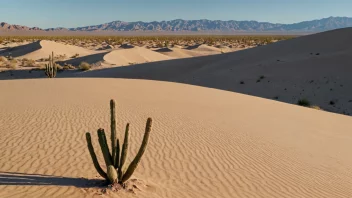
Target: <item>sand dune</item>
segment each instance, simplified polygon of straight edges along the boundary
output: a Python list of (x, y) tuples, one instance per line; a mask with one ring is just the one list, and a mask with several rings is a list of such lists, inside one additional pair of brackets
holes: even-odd
[(115, 68), (85, 73), (84, 77), (105, 77), (128, 78), (137, 78), (178, 82), (232, 91), (277, 100), (284, 102), (295, 104), (302, 99), (308, 99), (312, 105), (317, 105), (328, 111), (352, 115), (352, 79), (350, 75), (352, 71), (352, 36), (352, 28), (346, 28), (297, 38), (268, 45), (244, 50), (238, 52), (184, 59), (180, 59), (139, 65), (123, 68)]
[(202, 44), (204, 45), (199, 45), (189, 46), (184, 48), (180, 46), (176, 46), (172, 48), (161, 48), (153, 51), (155, 51), (161, 53), (165, 55), (170, 56), (176, 58), (186, 58), (204, 56), (219, 54), (227, 52), (232, 52), (236, 51), (243, 50), (242, 48), (233, 48), (225, 47), (219, 48), (206, 45)]
[[(352, 197), (352, 160), (350, 156), (352, 137), (352, 118), (348, 117), (225, 91), (173, 83), (139, 80), (105, 79), (40, 79), (38, 80), (0, 81), (0, 92), (5, 94), (0, 97), (0, 157), (0, 197), (185, 197), (223, 198), (244, 197), (305, 197), (309, 198), (314, 197)], [(135, 153), (142, 137), (145, 120), (149, 115), (155, 119), (149, 147), (134, 176), (146, 184), (135, 196), (125, 192), (108, 194), (101, 196), (98, 188), (86, 188), (92, 184), (85, 179), (96, 179), (97, 174), (94, 168), (87, 150), (84, 135), (87, 130), (93, 132), (100, 127), (109, 129), (109, 98), (115, 98), (118, 102), (118, 127), (120, 136), (124, 124), (131, 121), (131, 152)], [(97, 145), (96, 134), (93, 143)]]
[(177, 48), (161, 48), (153, 51), (160, 53), (161, 53), (168, 56), (176, 58), (189, 58), (194, 56), (192, 55), (185, 50)]
[(109, 63), (113, 64), (117, 66), (136, 64), (148, 62), (152, 62), (172, 59), (171, 57), (161, 54), (145, 48), (136, 46), (136, 47), (124, 49), (116, 50), (112, 51), (104, 56), (104, 60)]
[(68, 59), (69, 58), (74, 55), (78, 53), (81, 57), (82, 56), (93, 54), (98, 52), (71, 45), (67, 45), (51, 41), (41, 40), (43, 41), (39, 41), (32, 43), (11, 48), (7, 50), (0, 52), (0, 56), (10, 56), (18, 58), (26, 58), (36, 60), (42, 58), (46, 58), (53, 52), (55, 52), (55, 55), (66, 55)]
[(128, 66), (130, 65), (151, 62), (174, 59), (172, 57), (161, 54), (142, 47), (132, 47), (134, 48), (119, 49), (111, 51), (103, 52), (77, 58), (69, 60), (58, 62), (62, 64), (66, 63), (78, 66), (82, 62), (87, 62), (91, 64), (104, 63), (114, 67), (119, 66)]

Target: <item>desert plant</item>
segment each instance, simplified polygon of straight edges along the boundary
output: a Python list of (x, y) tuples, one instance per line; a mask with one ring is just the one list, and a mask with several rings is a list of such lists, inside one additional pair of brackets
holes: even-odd
[(311, 105), (309, 101), (306, 99), (303, 99), (299, 100), (297, 104), (301, 106), (308, 107)]
[(111, 152), (109, 149), (104, 129), (98, 129), (97, 133), (100, 146), (107, 169), (107, 172), (104, 172), (99, 163), (95, 153), (94, 148), (91, 141), (91, 136), (89, 132), (86, 133), (86, 138), (88, 149), (92, 159), (94, 166), (99, 174), (108, 181), (112, 184), (123, 184), (130, 178), (137, 167), (145, 151), (149, 138), (151, 130), (152, 124), (152, 119), (148, 117), (146, 125), (145, 132), (142, 143), (138, 152), (134, 159), (126, 169), (125, 164), (127, 157), (128, 148), (129, 128), (129, 123), (127, 123), (125, 130), (125, 135), (123, 144), (121, 148), (119, 140), (116, 136), (116, 122), (115, 101), (111, 99), (110, 103), (111, 139)]
[(0, 56), (0, 62), (6, 62), (7, 60), (8, 59), (3, 56)]
[(66, 64), (63, 66), (63, 70), (71, 70), (76, 68), (70, 64)]
[(46, 69), (45, 71), (45, 75), (46, 73), (47, 77), (51, 78), (55, 78), (56, 76), (57, 70), (57, 66), (55, 62), (54, 61), (54, 52), (52, 52), (52, 55), (49, 55), (49, 63), (47, 64), (45, 64)]
[(16, 63), (12, 62), (13, 61), (9, 61), (6, 63), (6, 67), (10, 69), (16, 69), (17, 66)]
[(91, 65), (89, 63), (85, 62), (81, 62), (79, 66), (80, 69), (84, 71), (89, 70), (91, 69)]
[(76, 54), (70, 57), (71, 58), (75, 58), (79, 57), (79, 54), (77, 52)]
[(35, 60), (29, 59), (22, 59), (22, 66), (25, 67), (35, 67), (36, 63)]
[(310, 108), (318, 110), (324, 110), (322, 109), (318, 106), (316, 105), (312, 105), (314, 106), (310, 106)]

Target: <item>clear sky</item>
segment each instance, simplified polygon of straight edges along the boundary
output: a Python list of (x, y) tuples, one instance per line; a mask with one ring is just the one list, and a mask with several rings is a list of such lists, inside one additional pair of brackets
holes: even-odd
[(352, 16), (352, 0), (0, 0), (0, 21), (6, 22), (12, 24), (18, 24), (32, 27), (34, 26), (42, 28), (55, 27), (74, 27), (99, 24), (117, 20), (128, 21), (157, 21), (177, 19), (241, 20), (255, 20), (264, 22), (285, 23), (291, 23), (315, 19), (325, 18), (331, 16)]

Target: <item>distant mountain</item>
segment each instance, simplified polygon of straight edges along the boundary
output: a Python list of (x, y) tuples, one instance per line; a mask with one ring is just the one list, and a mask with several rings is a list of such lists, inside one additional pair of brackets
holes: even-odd
[(192, 31), (196, 32), (203, 31), (230, 32), (239, 32), (243, 31), (250, 32), (263, 32), (268, 31), (272, 32), (283, 31), (288, 31), (305, 32), (309, 31), (316, 32), (324, 31), (348, 27), (352, 27), (352, 18), (346, 17), (330, 17), (317, 20), (307, 21), (291, 24), (278, 24), (266, 22), (248, 21), (236, 21), (232, 20), (228, 21), (214, 20), (186, 20), (178, 19), (169, 21), (153, 22), (141, 22), (143, 21), (131, 22), (115, 21), (108, 23), (83, 27), (71, 28), (57, 28), (41, 29), (36, 27), (32, 28), (18, 25), (12, 25), (5, 23), (0, 23), (0, 31), (43, 31), (51, 32), (60, 31), (142, 31), (140, 32), (149, 31), (164, 31), (179, 32)]
[(37, 27), (32, 27), (32, 28), (25, 26), (17, 25), (13, 25), (3, 22), (1, 23), (0, 24), (0, 31), (41, 31), (43, 30)]

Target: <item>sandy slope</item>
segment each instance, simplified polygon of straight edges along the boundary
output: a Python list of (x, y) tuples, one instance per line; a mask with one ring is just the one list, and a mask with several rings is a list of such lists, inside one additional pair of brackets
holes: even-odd
[(226, 47), (222, 48), (218, 48), (210, 46), (204, 45), (194, 45), (196, 46), (192, 46), (186, 47), (184, 48), (180, 46), (176, 46), (172, 48), (161, 48), (153, 51), (155, 51), (161, 53), (165, 55), (170, 56), (176, 58), (186, 58), (204, 56), (219, 54), (227, 52), (232, 52), (236, 51), (243, 50), (242, 48), (230, 48)]
[[(352, 197), (352, 160), (350, 151), (352, 150), (352, 117), (329, 113), (259, 98), (224, 91), (181, 84), (154, 81), (111, 79), (38, 79), (32, 80), (0, 81), (0, 92), (4, 94), (0, 98), (0, 197), (180, 197), (187, 198), (202, 197), (207, 198), (222, 197), (226, 198), (241, 197), (329, 197)], [(150, 116), (155, 119), (150, 144), (135, 176), (147, 184), (136, 196), (125, 193), (111, 194), (100, 196), (97, 188), (83, 188), (88, 182), (83, 178), (94, 179), (97, 174), (92, 164), (85, 143), (84, 134), (87, 130), (93, 132), (100, 127), (109, 128), (109, 98), (115, 98), (118, 102), (118, 128), (121, 133), (123, 124), (131, 121), (131, 149), (134, 154), (141, 140), (146, 118)], [(97, 144), (95, 133), (93, 143)]]
[(308, 99), (312, 105), (317, 105), (325, 110), (343, 114), (352, 115), (352, 57), (352, 28), (346, 28), (297, 38), (268, 45), (236, 52), (209, 56), (173, 60), (156, 63), (150, 63), (124, 68), (116, 68), (85, 73), (85, 77), (105, 77), (138, 78), (178, 82), (226, 90), (272, 99), (276, 99), (280, 101), (295, 104), (302, 99)]

